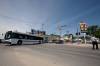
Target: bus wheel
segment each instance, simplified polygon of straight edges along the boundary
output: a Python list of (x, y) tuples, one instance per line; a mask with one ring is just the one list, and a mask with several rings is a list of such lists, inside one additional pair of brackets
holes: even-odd
[(17, 43), (17, 45), (22, 45), (22, 41), (20, 39)]
[(0, 38), (0, 43), (2, 43), (1, 39)]

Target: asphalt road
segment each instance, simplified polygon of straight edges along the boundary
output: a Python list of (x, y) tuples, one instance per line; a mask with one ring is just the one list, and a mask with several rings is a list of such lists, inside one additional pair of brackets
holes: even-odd
[(91, 47), (87, 48), (89, 47), (84, 48), (86, 47), (79, 47), (69, 46), (61, 44), (46, 44), (30, 45), (23, 45), (19, 46), (13, 45), (15, 46), (11, 46), (4, 44), (0, 44), (0, 66), (100, 66), (100, 50), (92, 50)]

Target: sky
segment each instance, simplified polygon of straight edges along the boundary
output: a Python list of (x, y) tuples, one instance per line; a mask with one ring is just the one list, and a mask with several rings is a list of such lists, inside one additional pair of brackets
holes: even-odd
[(12, 30), (16, 30), (20, 32), (28, 32), (32, 29), (40, 30), (42, 29), (42, 25), (44, 24), (43, 29), (44, 30), (49, 34), (53, 33), (55, 34), (59, 34), (59, 30), (58, 32), (57, 27), (59, 25), (61, 26), (66, 25), (66, 27), (63, 27), (62, 33), (64, 34), (65, 33), (76, 33), (78, 27), (79, 30), (79, 25), (80, 21), (84, 21), (85, 22), (89, 25), (100, 25), (100, 0), (0, 0), (0, 33), (7, 32), (5, 31)]

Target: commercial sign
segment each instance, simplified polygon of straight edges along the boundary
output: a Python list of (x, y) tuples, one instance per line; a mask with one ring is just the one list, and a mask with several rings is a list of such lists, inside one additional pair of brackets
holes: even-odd
[(82, 33), (86, 33), (87, 31), (88, 26), (87, 25), (85, 22), (81, 22), (80, 25), (81, 34)]

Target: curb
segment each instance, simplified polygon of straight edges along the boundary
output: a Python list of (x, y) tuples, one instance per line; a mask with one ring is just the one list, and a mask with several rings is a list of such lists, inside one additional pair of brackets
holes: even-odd
[[(78, 47), (87, 48), (92, 47), (92, 44), (65, 44), (65, 45)], [(100, 45), (97, 46), (100, 48)]]

